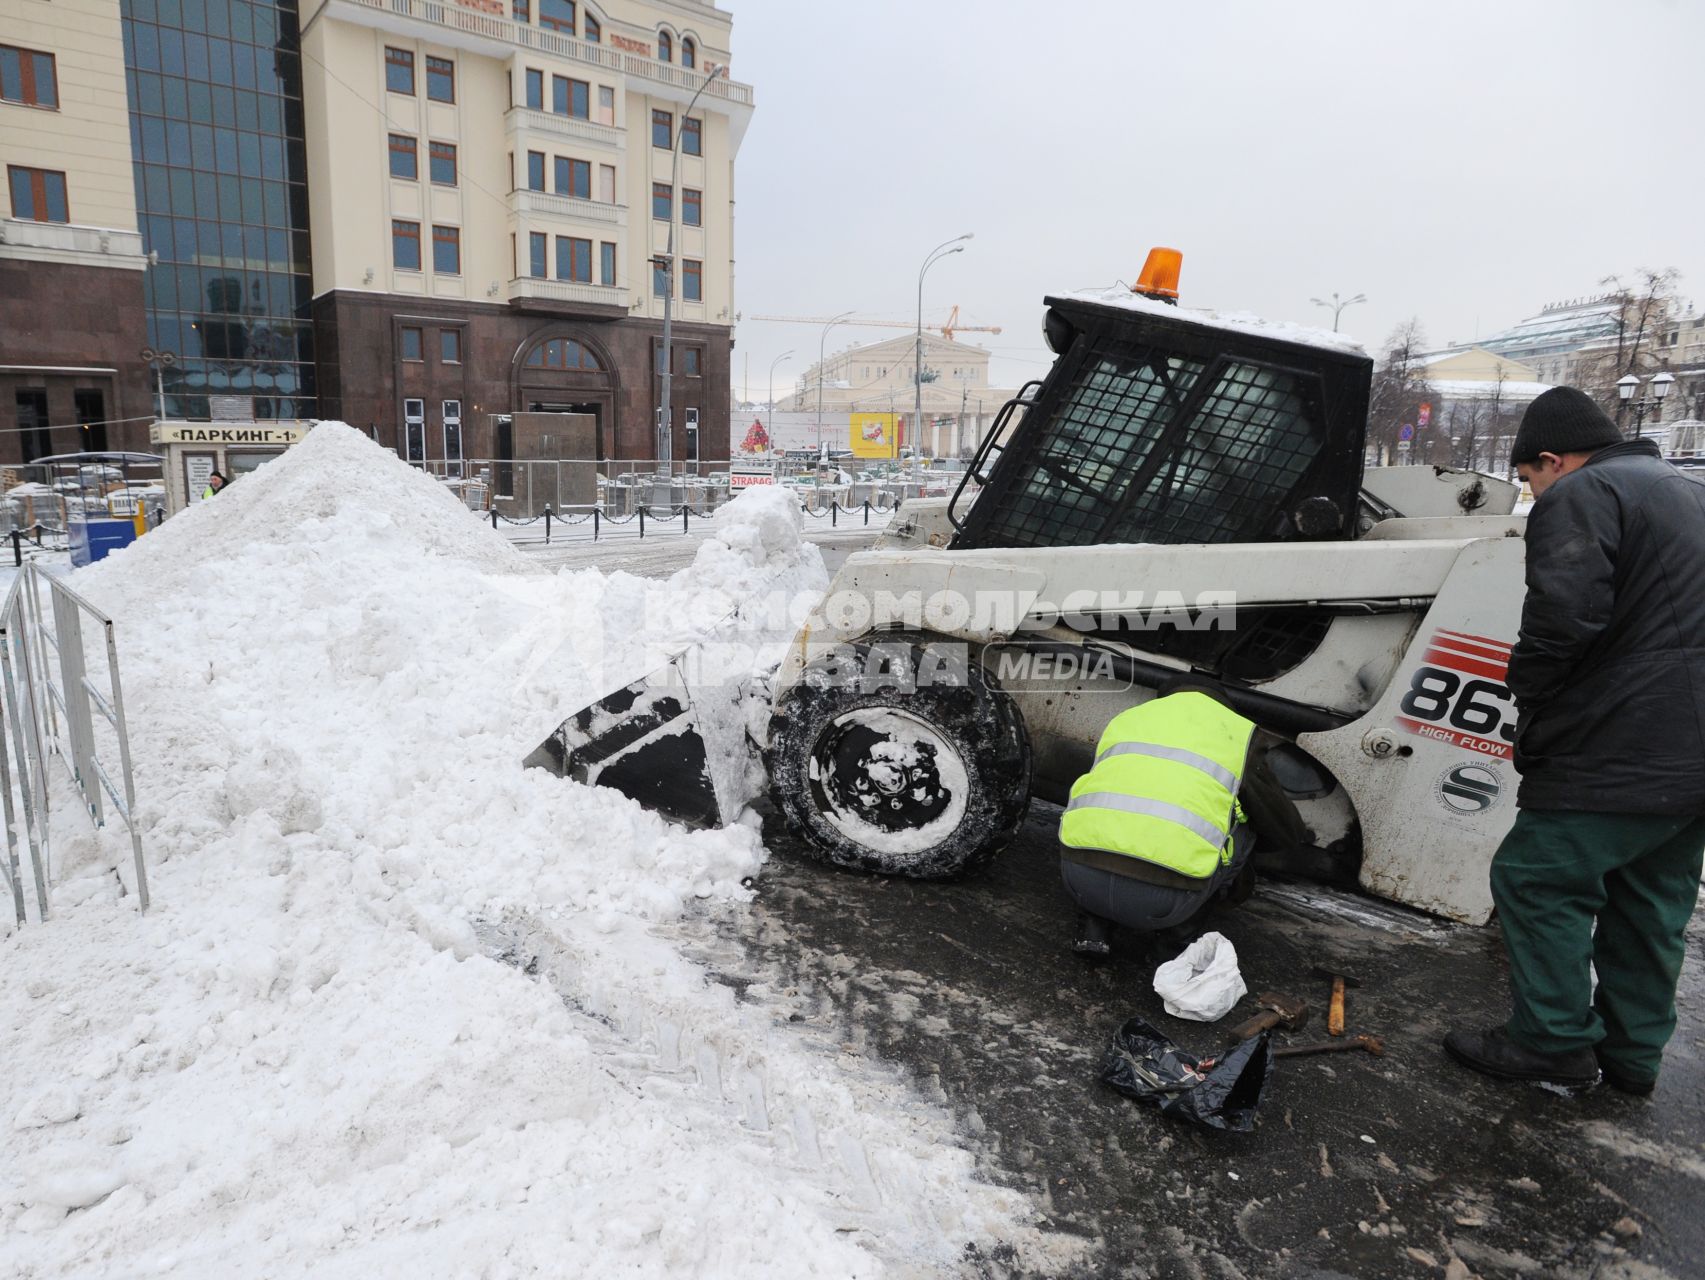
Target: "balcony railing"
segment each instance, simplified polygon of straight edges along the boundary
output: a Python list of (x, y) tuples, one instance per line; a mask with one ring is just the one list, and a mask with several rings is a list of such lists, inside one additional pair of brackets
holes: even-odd
[(570, 116), (522, 107), (513, 107), (505, 114), (510, 132), (526, 131), (580, 141), (588, 141), (607, 148), (620, 149), (624, 146), (624, 133), (621, 129)]
[(622, 288), (529, 277), (520, 277), (509, 282), (507, 296), (509, 300), (527, 299), (608, 306), (626, 310), (628, 306), (628, 292)]
[(528, 189), (523, 189), (510, 193), (511, 212), (521, 215), (567, 219), (572, 221), (624, 225), (628, 206), (612, 204)]
[(42, 250), (71, 255), (112, 258), (114, 264), (137, 268), (143, 265), (142, 237), (138, 232), (75, 224), (44, 222), (25, 219), (0, 218), (0, 245), (21, 249)]
[[(704, 74), (647, 57), (580, 40), (494, 14), (467, 8), (451, 0), (331, 0), (329, 8), (352, 7), (415, 19), (474, 36), (536, 50), (558, 57), (684, 90), (697, 91)], [(719, 77), (704, 90), (704, 98), (749, 107), (753, 104), (752, 86)]]

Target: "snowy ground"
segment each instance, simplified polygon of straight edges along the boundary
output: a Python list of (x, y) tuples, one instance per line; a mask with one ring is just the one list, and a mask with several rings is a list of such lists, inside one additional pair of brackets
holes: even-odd
[(827, 578), (791, 504), (758, 492), (724, 512), (687, 569), (665, 581), (540, 565), (468, 517), (443, 490), (343, 426), (326, 423), (279, 461), (72, 580), (117, 620), (154, 908), (137, 916), (122, 831), (91, 832), (56, 774), (54, 917), (0, 937), (0, 1023), (8, 1046), (0, 1086), (0, 1273), (9, 1276), (935, 1275), (995, 1250), (1051, 1272), (1072, 1250), (1035, 1230), (1032, 1204), (980, 1180), (946, 1113), (879, 1066), (799, 1033), (761, 1002), (741, 1002), (668, 942), (668, 924), (707, 904), (740, 910), (766, 854), (752, 825), (685, 834), (623, 799), (517, 766), (566, 711), (641, 671), (757, 593), (820, 591)]

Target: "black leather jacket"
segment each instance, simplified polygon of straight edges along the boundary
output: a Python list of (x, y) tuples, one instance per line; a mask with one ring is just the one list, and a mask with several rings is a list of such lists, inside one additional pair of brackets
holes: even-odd
[(1526, 601), (1506, 679), (1520, 711), (1514, 763), (1522, 776), (1517, 800), (1522, 808), (1705, 816), (1705, 488), (1666, 463), (1652, 441), (1633, 441), (1602, 448), (1579, 470), (1555, 482), (1534, 504), (1526, 532)]

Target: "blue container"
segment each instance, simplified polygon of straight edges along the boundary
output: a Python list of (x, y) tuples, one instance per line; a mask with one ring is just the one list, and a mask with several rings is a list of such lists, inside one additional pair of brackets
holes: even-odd
[(129, 545), (137, 537), (133, 519), (102, 517), (74, 517), (67, 522), (71, 561), (74, 567), (82, 567), (102, 559), (114, 550)]

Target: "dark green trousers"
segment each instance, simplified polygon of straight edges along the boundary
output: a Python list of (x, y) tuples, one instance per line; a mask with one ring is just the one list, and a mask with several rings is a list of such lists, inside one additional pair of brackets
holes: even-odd
[(1657, 1077), (1663, 1049), (1676, 1027), (1675, 993), (1685, 949), (1685, 928), (1698, 897), (1705, 846), (1705, 817), (1699, 818), (1523, 809), (1492, 860), (1491, 885), (1507, 948), (1515, 1008), (1507, 1029), (1512, 1040), (1537, 1052), (1560, 1053), (1596, 1045), (1602, 1060), (1626, 1077), (1643, 1080)]

